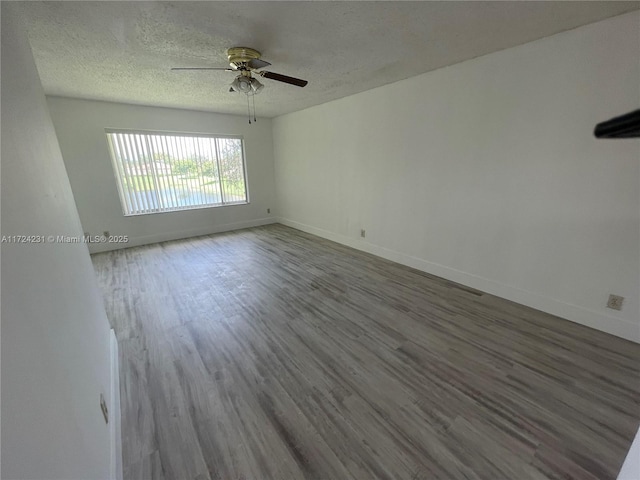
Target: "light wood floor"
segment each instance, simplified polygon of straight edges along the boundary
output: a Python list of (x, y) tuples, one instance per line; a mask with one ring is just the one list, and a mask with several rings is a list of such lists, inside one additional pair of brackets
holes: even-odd
[(218, 479), (222, 480), (367, 479), (615, 479), (640, 420), (640, 346), (279, 225), (272, 226), (93, 255), (93, 259), (120, 349), (123, 448), (125, 479)]

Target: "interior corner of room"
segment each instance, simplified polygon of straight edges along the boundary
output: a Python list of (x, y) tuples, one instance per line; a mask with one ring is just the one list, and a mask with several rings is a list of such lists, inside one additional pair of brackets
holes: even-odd
[[(73, 7), (62, 2), (2, 2), (2, 478), (376, 478), (556, 478), (636, 478), (640, 395), (640, 139), (596, 139), (595, 124), (640, 108), (640, 2), (342, 2), (332, 11), (322, 2), (252, 2), (182, 2), (182, 10), (169, 2), (94, 2)], [(221, 142), (237, 138), (235, 185), (225, 175)], [(226, 53), (239, 44), (255, 46), (268, 62), (255, 58), (229, 63)], [(308, 85), (284, 84), (259, 73), (266, 68), (309, 79)], [(232, 80), (260, 78), (260, 95), (229, 91)], [(491, 404), (515, 418), (481, 417)], [(170, 67), (216, 68), (222, 72), (172, 72)], [(186, 158), (195, 159), (195, 171), (176, 173)], [(135, 144), (108, 137), (117, 133), (136, 136)], [(431, 399), (419, 382), (434, 382)], [(196, 192), (180, 200), (177, 191), (191, 188)], [(388, 32), (387, 44), (372, 39)], [(344, 27), (339, 39), (331, 24)], [(430, 31), (418, 27), (423, 15)]]

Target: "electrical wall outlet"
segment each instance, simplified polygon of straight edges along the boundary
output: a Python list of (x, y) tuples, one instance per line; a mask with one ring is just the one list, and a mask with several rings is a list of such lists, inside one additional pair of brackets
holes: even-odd
[(100, 407), (106, 424), (107, 423), (108, 425), (108, 410), (105, 399), (104, 400), (104, 396), (101, 392), (100, 397)]
[(365, 229), (361, 229), (360, 234), (361, 237), (364, 238), (366, 237), (366, 233)]
[(615, 295), (614, 294), (610, 294), (607, 303), (607, 308), (610, 308), (616, 310), (622, 310), (623, 300), (624, 302), (624, 297)]

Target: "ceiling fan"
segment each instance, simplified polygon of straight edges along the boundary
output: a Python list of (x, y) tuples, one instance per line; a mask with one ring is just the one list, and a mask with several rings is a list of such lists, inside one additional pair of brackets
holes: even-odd
[(272, 64), (261, 59), (261, 53), (254, 49), (247, 47), (232, 47), (227, 50), (227, 55), (230, 67), (175, 67), (171, 69), (173, 71), (192, 70), (221, 70), (239, 73), (231, 84), (229, 91), (243, 93), (247, 95), (247, 106), (249, 114), (249, 122), (251, 125), (251, 117), (249, 105), (249, 96), (253, 98), (254, 122), (256, 121), (255, 106), (255, 94), (258, 94), (265, 87), (253, 75), (254, 73), (264, 78), (278, 81), (300, 87), (306, 86), (308, 81), (272, 72), (260, 70)]
[(300, 87), (306, 86), (308, 82), (304, 80), (268, 71), (257, 71), (272, 64), (261, 59), (261, 53), (254, 49), (246, 47), (233, 47), (227, 50), (227, 54), (230, 67), (178, 67), (170, 69), (175, 71), (184, 70), (221, 70), (239, 73), (231, 85), (229, 92), (238, 92), (249, 95), (258, 93), (263, 89), (263, 85), (251, 74), (254, 73), (264, 78), (282, 82)]

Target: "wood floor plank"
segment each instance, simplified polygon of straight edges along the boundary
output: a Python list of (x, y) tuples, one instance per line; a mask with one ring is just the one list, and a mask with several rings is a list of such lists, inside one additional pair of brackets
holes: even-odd
[(317, 479), (321, 480), (514, 479), (615, 479), (640, 422), (640, 345), (627, 341), (281, 225), (269, 226), (98, 254), (92, 260), (120, 347), (124, 479), (273, 480)]
[(124, 470), (123, 474), (123, 478), (145, 480), (166, 480), (162, 467), (159, 454), (157, 450), (150, 454), (141, 456), (134, 460), (127, 462), (127, 465)]

